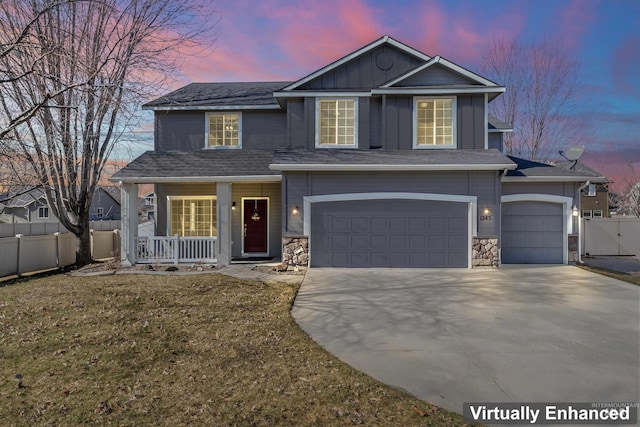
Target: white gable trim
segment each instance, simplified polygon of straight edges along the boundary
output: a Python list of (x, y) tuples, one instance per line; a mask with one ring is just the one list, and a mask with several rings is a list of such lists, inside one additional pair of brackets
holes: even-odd
[(426, 61), (430, 61), (431, 57), (396, 40), (386, 35), (379, 39), (336, 61), (328, 65), (280, 90), (285, 91), (292, 90), (310, 81), (323, 74), (332, 70), (357, 57), (385, 43), (389, 44), (411, 55), (416, 56)]
[(395, 79), (381, 86), (381, 88), (388, 88), (422, 71), (435, 64), (439, 64), (478, 83), (488, 86), (498, 86), (497, 84), (456, 64), (437, 55), (436, 57), (419, 67), (402, 76)]

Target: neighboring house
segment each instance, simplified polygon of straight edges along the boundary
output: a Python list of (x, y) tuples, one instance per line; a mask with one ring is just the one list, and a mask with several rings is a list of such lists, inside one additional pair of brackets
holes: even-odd
[(90, 221), (113, 220), (121, 220), (121, 192), (119, 187), (115, 186), (98, 186), (94, 193), (90, 210)]
[(50, 222), (56, 220), (49, 208), (44, 191), (40, 188), (14, 188), (12, 192), (4, 195), (0, 197), (3, 201), (4, 207), (0, 212), (0, 220), (6, 223), (29, 222)]
[[(159, 258), (160, 248), (172, 248), (169, 238), (155, 237), (156, 247), (136, 237), (138, 184), (156, 184), (156, 236), (184, 236), (186, 242), (215, 242), (215, 259), (219, 265), (227, 265), (236, 257), (281, 257), (290, 264), (351, 267), (466, 267), (504, 263), (568, 263), (569, 236), (578, 232), (573, 214), (579, 210), (579, 184), (605, 178), (510, 157), (502, 153), (502, 134), (512, 129), (488, 113), (488, 104), (505, 91), (504, 87), (439, 56), (432, 57), (385, 36), (295, 82), (213, 83), (192, 83), (143, 106), (155, 113), (154, 151), (144, 153), (111, 178), (123, 185), (122, 260), (129, 263)], [(183, 256), (182, 251), (176, 259), (198, 259), (196, 255)]]
[(583, 218), (610, 218), (608, 179), (602, 179), (601, 174), (584, 164), (578, 161), (564, 161), (555, 163), (557, 167), (578, 173), (581, 175), (591, 178), (579, 186), (580, 194), (580, 216)]
[(139, 204), (139, 222), (141, 223), (155, 220), (155, 193), (151, 192), (143, 195), (140, 199)]

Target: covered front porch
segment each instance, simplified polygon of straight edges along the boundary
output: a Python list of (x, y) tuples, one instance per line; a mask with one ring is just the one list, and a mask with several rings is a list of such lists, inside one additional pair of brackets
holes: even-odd
[[(231, 153), (227, 152), (209, 153), (183, 153), (175, 159), (176, 153), (145, 153), (112, 178), (120, 182), (122, 197), (122, 220), (121, 261), (122, 265), (173, 263), (204, 263), (225, 266), (231, 264), (232, 260), (246, 258), (280, 258), (282, 251), (281, 175), (268, 170), (268, 164), (271, 158), (270, 153), (259, 153), (253, 159), (252, 172), (246, 168), (246, 160), (240, 161), (241, 152)], [(154, 184), (156, 211), (153, 235), (138, 235), (138, 208), (140, 204), (138, 190), (139, 184)], [(243, 175), (230, 175), (228, 169), (235, 161), (245, 164), (245, 170), (238, 164), (238, 171)], [(191, 162), (192, 168), (184, 168), (187, 162)], [(161, 176), (160, 169), (167, 171)], [(151, 162), (155, 168), (148, 168)], [(203, 169), (208, 171), (206, 176)]]

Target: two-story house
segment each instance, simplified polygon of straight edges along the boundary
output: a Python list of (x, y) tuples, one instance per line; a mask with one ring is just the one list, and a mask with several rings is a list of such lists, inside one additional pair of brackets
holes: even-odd
[[(144, 153), (111, 178), (122, 183), (123, 201), (122, 261), (131, 263), (166, 259), (185, 260), (215, 260), (220, 265), (229, 264), (235, 257), (282, 257), (287, 263), (314, 266), (369, 267), (467, 267), (505, 263), (568, 263), (568, 236), (578, 231), (572, 214), (579, 211), (578, 182), (603, 178), (509, 157), (501, 152), (502, 133), (512, 129), (488, 114), (488, 104), (505, 91), (504, 87), (439, 56), (432, 57), (387, 36), (383, 37), (295, 82), (192, 83), (143, 106), (155, 112), (154, 150)], [(155, 238), (143, 240), (136, 237), (137, 184), (154, 183), (157, 205)]]

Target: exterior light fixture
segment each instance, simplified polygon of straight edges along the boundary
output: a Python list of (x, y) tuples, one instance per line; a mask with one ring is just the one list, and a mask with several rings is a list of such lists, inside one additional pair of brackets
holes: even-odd
[(232, 202), (232, 210), (235, 210), (236, 208), (236, 202), (234, 202), (236, 201)]
[(292, 209), (292, 214), (295, 215), (297, 215), (299, 212), (299, 208), (300, 207), (296, 206)]
[(577, 206), (574, 205), (572, 208), (572, 216), (577, 217), (579, 216), (579, 211), (577, 207)]
[(489, 215), (490, 213), (490, 212), (489, 208), (485, 207), (483, 211), (484, 216), (485, 215)]

